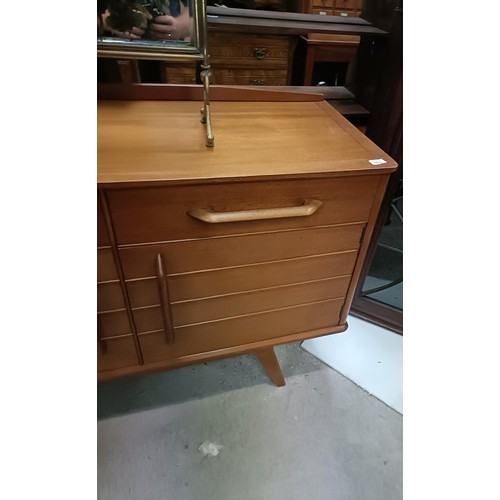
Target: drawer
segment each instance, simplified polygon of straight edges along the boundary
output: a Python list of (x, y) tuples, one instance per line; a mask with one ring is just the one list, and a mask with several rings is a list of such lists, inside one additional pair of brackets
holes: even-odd
[(276, 86), (285, 86), (288, 82), (288, 71), (285, 69), (281, 70), (249, 69), (225, 68), (214, 66), (212, 72), (210, 83), (216, 85), (244, 85), (261, 86), (265, 85)]
[[(192, 64), (182, 64), (168, 63), (166, 70), (166, 83), (173, 84), (196, 84), (196, 66)], [(213, 83), (211, 79), (210, 83)]]
[(106, 283), (97, 284), (97, 308), (98, 312), (111, 311), (125, 308), (125, 304), (121, 288), (119, 282), (110, 282)]
[(112, 251), (111, 248), (99, 248), (97, 251), (97, 282), (118, 281), (118, 274), (116, 269)]
[[(335, 9), (338, 10), (359, 10), (361, 7), (361, 2), (358, 0), (335, 0)], [(315, 2), (319, 0), (314, 0), (314, 2)]]
[[(340, 178), (237, 183), (233, 184), (214, 184), (198, 186), (179, 186), (148, 188), (108, 190), (107, 195), (118, 245), (166, 241), (298, 228), (367, 221), (378, 186), (379, 175)], [(203, 222), (188, 215), (191, 210), (204, 208), (219, 212), (269, 209), (299, 206), (310, 199), (321, 201), (321, 205), (315, 212), (307, 216), (234, 222), (214, 223)]]
[(117, 336), (121, 336), (132, 333), (128, 317), (126, 310), (119, 310), (121, 311), (103, 312), (98, 313), (97, 320), (98, 337), (99, 339)]
[(98, 372), (138, 365), (139, 361), (132, 335), (119, 338), (98, 341), (97, 364)]
[[(178, 274), (168, 276), (168, 284), (170, 300), (174, 302), (248, 291), (279, 286), (348, 275), (352, 273), (357, 257), (357, 250), (309, 257), (303, 257), (281, 261), (228, 268)], [(157, 277), (146, 278), (127, 281), (128, 294), (133, 308), (160, 304)]]
[(323, 7), (316, 7), (312, 8), (312, 14), (321, 15), (333, 15), (333, 10), (329, 8)]
[(215, 350), (236, 346), (240, 346), (264, 340), (275, 339), (288, 335), (303, 333), (318, 329), (333, 327), (338, 325), (342, 306), (344, 302), (343, 298), (326, 301), (235, 318), (176, 328), (175, 333), (175, 342), (167, 345), (164, 333), (160, 331), (138, 335), (145, 364), (176, 358), (192, 354), (208, 352)]
[(334, 4), (334, 0), (312, 0), (312, 4), (313, 8), (324, 8), (333, 9)]
[[(288, 84), (288, 69), (245, 69), (220, 66), (216, 65), (211, 67), (211, 72), (210, 83), (213, 85), (260, 85), (283, 86)], [(195, 68), (189, 67), (169, 67), (167, 70), (166, 82), (172, 84), (196, 84), (196, 72)]]
[(359, 11), (344, 9), (335, 9), (333, 13), (334, 16), (351, 17), (358, 17), (360, 12)]
[(305, 229), (204, 239), (173, 242), (164, 244), (124, 247), (119, 250), (125, 279), (156, 276), (158, 255), (160, 255), (166, 275), (250, 265), (268, 262), (274, 262), (301, 257), (326, 254), (358, 249), (364, 224), (355, 224), (343, 226), (310, 228)]
[(209, 43), (210, 63), (213, 68), (222, 65), (232, 68), (258, 68), (262, 69), (266, 68), (273, 69), (281, 68), (288, 69), (289, 51), (290, 43), (288, 37), (282, 37), (246, 34), (224, 33), (209, 33)]

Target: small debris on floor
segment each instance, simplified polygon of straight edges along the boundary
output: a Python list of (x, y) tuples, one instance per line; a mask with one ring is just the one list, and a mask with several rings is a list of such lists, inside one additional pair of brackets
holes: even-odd
[(204, 456), (213, 457), (218, 455), (220, 449), (224, 446), (206, 441), (199, 446), (199, 451), (201, 451), (202, 452)]

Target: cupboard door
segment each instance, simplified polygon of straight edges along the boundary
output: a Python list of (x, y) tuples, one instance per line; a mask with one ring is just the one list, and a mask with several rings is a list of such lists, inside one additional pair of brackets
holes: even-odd
[(134, 336), (134, 328), (127, 310), (127, 301), (120, 282), (120, 274), (112, 247), (112, 234), (109, 230), (104, 214), (106, 208), (98, 196), (97, 223), (97, 323), (97, 369), (99, 373), (136, 366), (142, 363), (140, 352)]
[(218, 350), (249, 345), (258, 341), (274, 340), (279, 344), (280, 338), (290, 335), (298, 335), (317, 330), (333, 328), (339, 324), (340, 313), (345, 299), (333, 299), (297, 306), (284, 308), (215, 321), (207, 322), (175, 328), (175, 341), (169, 345), (165, 340), (165, 333), (161, 331), (155, 331), (139, 334), (139, 339), (145, 363), (151, 363), (193, 355), (207, 353)]
[(98, 372), (102, 372), (110, 370), (135, 366), (139, 364), (139, 361), (134, 341), (132, 335), (128, 335), (126, 336), (98, 340), (97, 365)]

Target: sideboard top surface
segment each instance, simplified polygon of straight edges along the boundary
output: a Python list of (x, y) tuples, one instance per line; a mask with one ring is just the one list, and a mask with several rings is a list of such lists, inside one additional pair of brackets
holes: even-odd
[[(194, 101), (149, 101), (99, 100), (97, 129), (98, 137), (97, 176), (100, 187), (122, 187), (152, 183), (159, 184), (240, 180), (250, 180), (390, 173), (396, 169), (397, 163), (373, 143), (326, 102), (211, 102), (212, 122), (215, 139), (215, 148), (205, 147), (205, 127), (200, 122), (200, 110), (202, 103)], [(378, 164), (372, 164), (369, 160), (384, 160)]]

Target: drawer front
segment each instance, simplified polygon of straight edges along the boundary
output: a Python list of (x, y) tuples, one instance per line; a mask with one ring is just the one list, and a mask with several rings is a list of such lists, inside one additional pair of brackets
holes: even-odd
[[(168, 276), (168, 284), (169, 294), (171, 302), (177, 302), (280, 286), (349, 275), (352, 273), (356, 261), (357, 250), (285, 260), (284, 261), (259, 264), (178, 274)], [(127, 287), (130, 301), (133, 308), (160, 304), (157, 277), (150, 277), (127, 281)]]
[[(196, 84), (196, 66), (192, 64), (182, 64), (168, 63), (166, 70), (166, 83), (173, 84)], [(214, 84), (212, 81), (210, 83)]]
[(174, 327), (183, 326), (244, 315), (275, 309), (323, 301), (328, 299), (345, 297), (350, 281), (350, 276), (334, 278), (318, 281), (257, 290), (228, 295), (205, 298), (191, 301), (175, 302), (171, 304), (172, 319)]
[[(360, 0), (335, 0), (335, 8), (338, 10), (360, 10), (361, 8), (361, 4)], [(315, 2), (318, 0), (314, 0)]]
[[(199, 186), (185, 186), (132, 189), (109, 190), (107, 194), (116, 237), (119, 245), (165, 241), (277, 230), (354, 222), (364, 222), (368, 219), (379, 180), (379, 176), (361, 176), (335, 179), (320, 179), (295, 181), (254, 182), (230, 184), (218, 184)], [(199, 208), (207, 208), (217, 212), (227, 212), (292, 207), (298, 206), (311, 199), (319, 200), (322, 204), (314, 214), (306, 216), (241, 222), (213, 223), (202, 222), (188, 215), (188, 211)]]
[(324, 7), (316, 7), (312, 8), (312, 14), (321, 15), (334, 15), (334, 13), (332, 9)]
[(312, 4), (313, 8), (324, 8), (333, 9), (334, 4), (334, 0), (312, 0)]
[(99, 248), (97, 251), (97, 279), (98, 283), (102, 282), (111, 281), (118, 281), (118, 274), (116, 269), (112, 251), (111, 248)]
[(282, 68), (287, 69), (288, 65), (290, 41), (288, 37), (278, 37), (258, 35), (227, 33), (213, 33), (209, 35), (209, 49), (211, 66), (215, 68), (221, 65), (233, 68), (254, 68), (265, 69), (263, 68), (275, 69)]
[(288, 73), (287, 69), (279, 70), (253, 69), (248, 69), (226, 68), (218, 66), (213, 66), (210, 82), (215, 85), (242, 85), (261, 86), (265, 85), (276, 86), (285, 86), (288, 82)]
[(360, 13), (361, 12), (357, 11), (346, 9), (336, 9), (332, 12), (334, 16), (351, 17), (358, 17)]
[(359, 16), (361, 13), (361, 0), (311, 0), (311, 12), (315, 14), (343, 16)]
[(132, 335), (124, 337), (98, 341), (97, 364), (98, 372), (138, 365), (139, 362)]
[(107, 283), (101, 283), (97, 285), (97, 308), (98, 312), (111, 311), (125, 308), (125, 303), (119, 282), (109, 282)]
[(278, 232), (174, 242), (157, 245), (133, 246), (120, 249), (120, 255), (126, 279), (156, 276), (156, 264), (158, 255), (162, 256), (167, 275), (224, 268), (268, 262), (273, 262), (307, 256), (319, 255), (358, 249), (364, 224), (355, 224), (346, 226), (313, 228)]
[[(234, 68), (216, 64), (212, 64), (211, 69), (210, 84), (215, 85), (288, 85), (288, 71), (286, 68), (282, 69), (263, 69), (248, 67), (250, 68)], [(192, 84), (196, 83), (196, 69), (188, 66), (168, 66), (167, 71), (166, 82), (174, 84)]]
[(118, 311), (104, 312), (98, 313), (97, 320), (98, 338), (106, 338), (131, 334), (132, 332), (126, 310), (120, 310)]
[(140, 334), (139, 339), (145, 363), (150, 363), (198, 353), (209, 352), (214, 350), (243, 345), (254, 342), (272, 339), (278, 339), (283, 336), (302, 333), (313, 330), (338, 326), (340, 314), (344, 299), (332, 300), (240, 317), (176, 328), (175, 333), (175, 342), (167, 345), (164, 333), (160, 331), (156, 332)]

